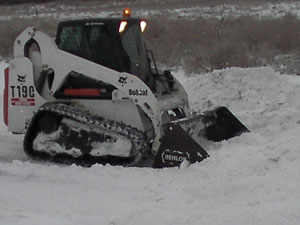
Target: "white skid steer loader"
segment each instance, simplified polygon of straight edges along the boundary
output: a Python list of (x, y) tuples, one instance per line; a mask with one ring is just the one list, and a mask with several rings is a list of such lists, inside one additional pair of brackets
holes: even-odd
[(61, 22), (58, 26), (57, 35), (55, 40), (31, 27), (26, 28), (14, 41), (13, 58), (9, 60), (9, 67), (5, 69), (4, 110), (4, 119), (9, 131), (18, 134), (24, 134), (24, 151), (33, 158), (50, 160), (58, 162), (74, 162), (82, 164), (99, 163), (106, 163), (138, 166), (146, 162), (156, 168), (178, 166), (184, 161), (191, 163), (199, 162), (209, 155), (198, 143), (201, 136), (213, 141), (228, 139), (249, 130), (225, 107), (220, 107), (208, 113), (191, 115), (188, 105), (188, 99), (185, 90), (169, 71), (159, 72), (156, 66), (152, 52), (147, 50), (142, 39), (142, 33), (146, 26), (146, 21), (136, 18), (132, 18), (128, 17), (118, 18), (90, 19)]

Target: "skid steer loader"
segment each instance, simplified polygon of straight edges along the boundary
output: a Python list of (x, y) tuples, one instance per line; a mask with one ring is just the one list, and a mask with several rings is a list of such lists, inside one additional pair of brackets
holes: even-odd
[(152, 52), (146, 49), (142, 36), (147, 24), (145, 20), (130, 17), (125, 11), (125, 16), (118, 18), (90, 19), (67, 21), (59, 23), (55, 40), (32, 27), (26, 28), (15, 40), (13, 51), (13, 58), (9, 60), (9, 67), (5, 69), (4, 110), (4, 121), (10, 131), (17, 134), (25, 134), (23, 146), (26, 153), (34, 158), (51, 160), (60, 162), (97, 163), (106, 163), (130, 166), (139, 166), (146, 162), (156, 168), (179, 166), (182, 162), (195, 163), (208, 157), (208, 153), (199, 145), (200, 136), (213, 141), (228, 139), (249, 130), (226, 108), (220, 107), (206, 113), (190, 114), (187, 93), (169, 71), (158, 71)]

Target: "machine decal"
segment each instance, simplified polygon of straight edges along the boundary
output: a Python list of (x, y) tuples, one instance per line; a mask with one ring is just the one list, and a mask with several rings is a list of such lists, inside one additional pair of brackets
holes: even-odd
[(101, 25), (105, 25), (104, 24), (103, 22), (86, 22), (86, 24), (84, 25), (89, 26)]
[(35, 106), (35, 99), (33, 98), (11, 98), (11, 105), (14, 106)]
[(34, 87), (32, 86), (27, 86), (21, 85), (23, 86), (18, 85), (16, 86), (10, 86), (11, 96), (11, 105), (14, 106), (35, 106), (35, 96)]
[(174, 151), (172, 151), (168, 149), (167, 149), (161, 154), (162, 160), (162, 161), (164, 164), (167, 163), (171, 165), (174, 164), (178, 164), (178, 162), (183, 162), (185, 160), (190, 161), (190, 157), (188, 152)]
[(22, 86), (19, 85), (15, 86), (10, 86), (11, 91), (11, 95), (14, 99), (15, 97), (18, 98), (29, 98), (27, 97), (33, 98), (35, 97), (34, 88), (33, 86)]
[(27, 80), (24, 79), (26, 79), (26, 75), (22, 76), (18, 74), (17, 77), (18, 77), (17, 80), (18, 82), (23, 83)]
[(140, 90), (134, 89), (136, 90), (130, 89), (129, 90), (129, 95), (134, 96), (147, 96), (148, 94), (148, 90)]
[(127, 77), (119, 77), (119, 78), (118, 82), (122, 84), (122, 85), (127, 83)]

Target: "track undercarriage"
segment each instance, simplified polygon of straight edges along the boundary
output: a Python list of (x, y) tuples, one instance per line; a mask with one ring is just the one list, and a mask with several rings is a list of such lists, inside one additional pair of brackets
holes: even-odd
[(29, 126), (28, 131), (24, 138), (24, 146), (25, 152), (36, 159), (41, 159), (59, 162), (73, 162), (88, 165), (95, 163), (106, 163), (128, 165), (137, 165), (144, 154), (149, 151), (149, 147), (143, 133), (132, 127), (124, 124), (94, 116), (85, 111), (81, 111), (77, 108), (63, 104), (48, 104), (39, 109), (38, 113), (36, 113)]

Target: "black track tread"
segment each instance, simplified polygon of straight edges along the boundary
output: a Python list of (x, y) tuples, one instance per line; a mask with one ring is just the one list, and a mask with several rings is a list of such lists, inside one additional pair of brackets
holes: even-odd
[[(139, 159), (149, 152), (149, 146), (144, 134), (137, 129), (131, 126), (127, 125), (123, 123), (101, 118), (95, 115), (90, 114), (88, 111), (84, 111), (77, 107), (72, 106), (61, 103), (50, 103), (41, 107), (33, 117), (25, 135), (24, 140), (24, 151), (30, 156), (35, 159), (41, 160), (58, 162), (67, 163), (74, 163), (82, 165), (90, 165), (96, 163), (108, 163), (115, 164), (134, 165), (138, 164)], [(71, 119), (86, 125), (94, 126), (101, 130), (105, 131), (114, 132), (127, 138), (131, 141), (133, 148), (137, 150), (138, 154), (133, 158), (125, 158), (112, 156), (102, 157), (89, 156), (72, 157), (66, 154), (58, 154), (55, 156), (51, 156), (45, 152), (34, 151), (32, 147), (33, 142), (37, 134), (36, 122), (38, 118), (42, 113), (52, 113), (62, 118), (66, 118)]]

